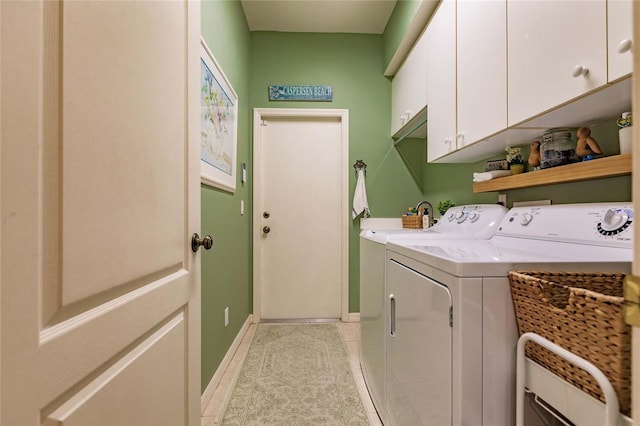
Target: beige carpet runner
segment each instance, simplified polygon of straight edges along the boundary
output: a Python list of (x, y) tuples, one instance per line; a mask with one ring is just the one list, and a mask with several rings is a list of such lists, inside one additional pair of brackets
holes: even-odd
[(225, 410), (221, 425), (369, 425), (368, 420), (351, 371), (345, 346), (335, 324), (274, 325), (260, 324), (257, 328), (245, 361)]

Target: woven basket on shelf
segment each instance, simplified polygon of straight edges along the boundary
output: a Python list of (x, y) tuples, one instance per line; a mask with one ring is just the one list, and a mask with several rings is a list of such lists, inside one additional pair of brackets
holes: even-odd
[(403, 215), (402, 218), (402, 222), (403, 228), (418, 229), (423, 227), (423, 223), (422, 222), (423, 216), (419, 215), (413, 215), (409, 216), (407, 215)]
[[(570, 273), (566, 272), (510, 271), (509, 277), (519, 333), (534, 332), (592, 363), (602, 371), (612, 384), (619, 399), (620, 411), (626, 415), (630, 415), (631, 391), (630, 381), (631, 369), (631, 328), (625, 324), (622, 311), (624, 273)], [(526, 356), (582, 390), (604, 402), (604, 397), (595, 379), (587, 373), (533, 342), (528, 342), (526, 348)]]

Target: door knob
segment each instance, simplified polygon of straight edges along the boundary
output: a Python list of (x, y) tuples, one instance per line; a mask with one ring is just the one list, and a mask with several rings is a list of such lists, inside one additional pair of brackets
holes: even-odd
[(263, 232), (266, 234), (268, 234), (270, 231), (270, 227), (268, 226), (264, 226), (263, 228)]
[(193, 252), (197, 252), (200, 246), (202, 246), (207, 250), (211, 249), (213, 245), (213, 238), (209, 235), (204, 236), (201, 240), (198, 233), (194, 233), (192, 237), (191, 243), (191, 247)]

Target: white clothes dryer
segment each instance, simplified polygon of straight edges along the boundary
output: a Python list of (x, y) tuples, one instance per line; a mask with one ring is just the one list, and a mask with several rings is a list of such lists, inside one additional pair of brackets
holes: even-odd
[(395, 239), (422, 241), (473, 239), (487, 239), (493, 236), (507, 209), (500, 205), (469, 205), (450, 208), (437, 224), (427, 229), (405, 229), (363, 230), (360, 235), (360, 313), (361, 335), (361, 367), (371, 398), (383, 424), (387, 424), (386, 403), (386, 343), (385, 300), (386, 294), (385, 283), (386, 243)]
[(389, 326), (387, 337), (387, 365), (388, 425), (481, 425), (490, 426), (515, 424), (515, 351), (518, 336), (508, 278), (509, 270), (616, 271), (629, 273), (632, 260), (633, 211), (631, 203), (611, 203), (607, 204), (579, 204), (513, 208), (505, 215), (493, 238), (483, 241), (473, 240), (425, 241), (396, 240), (387, 242), (387, 319)]

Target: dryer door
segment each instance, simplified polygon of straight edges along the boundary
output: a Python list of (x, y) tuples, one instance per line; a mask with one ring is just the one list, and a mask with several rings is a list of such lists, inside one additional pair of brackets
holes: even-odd
[(389, 332), (387, 336), (387, 385), (388, 417), (391, 425), (452, 425), (452, 330), (449, 319), (452, 300), (449, 289), (433, 280), (390, 259), (387, 266), (388, 288), (387, 316), (389, 323)]

